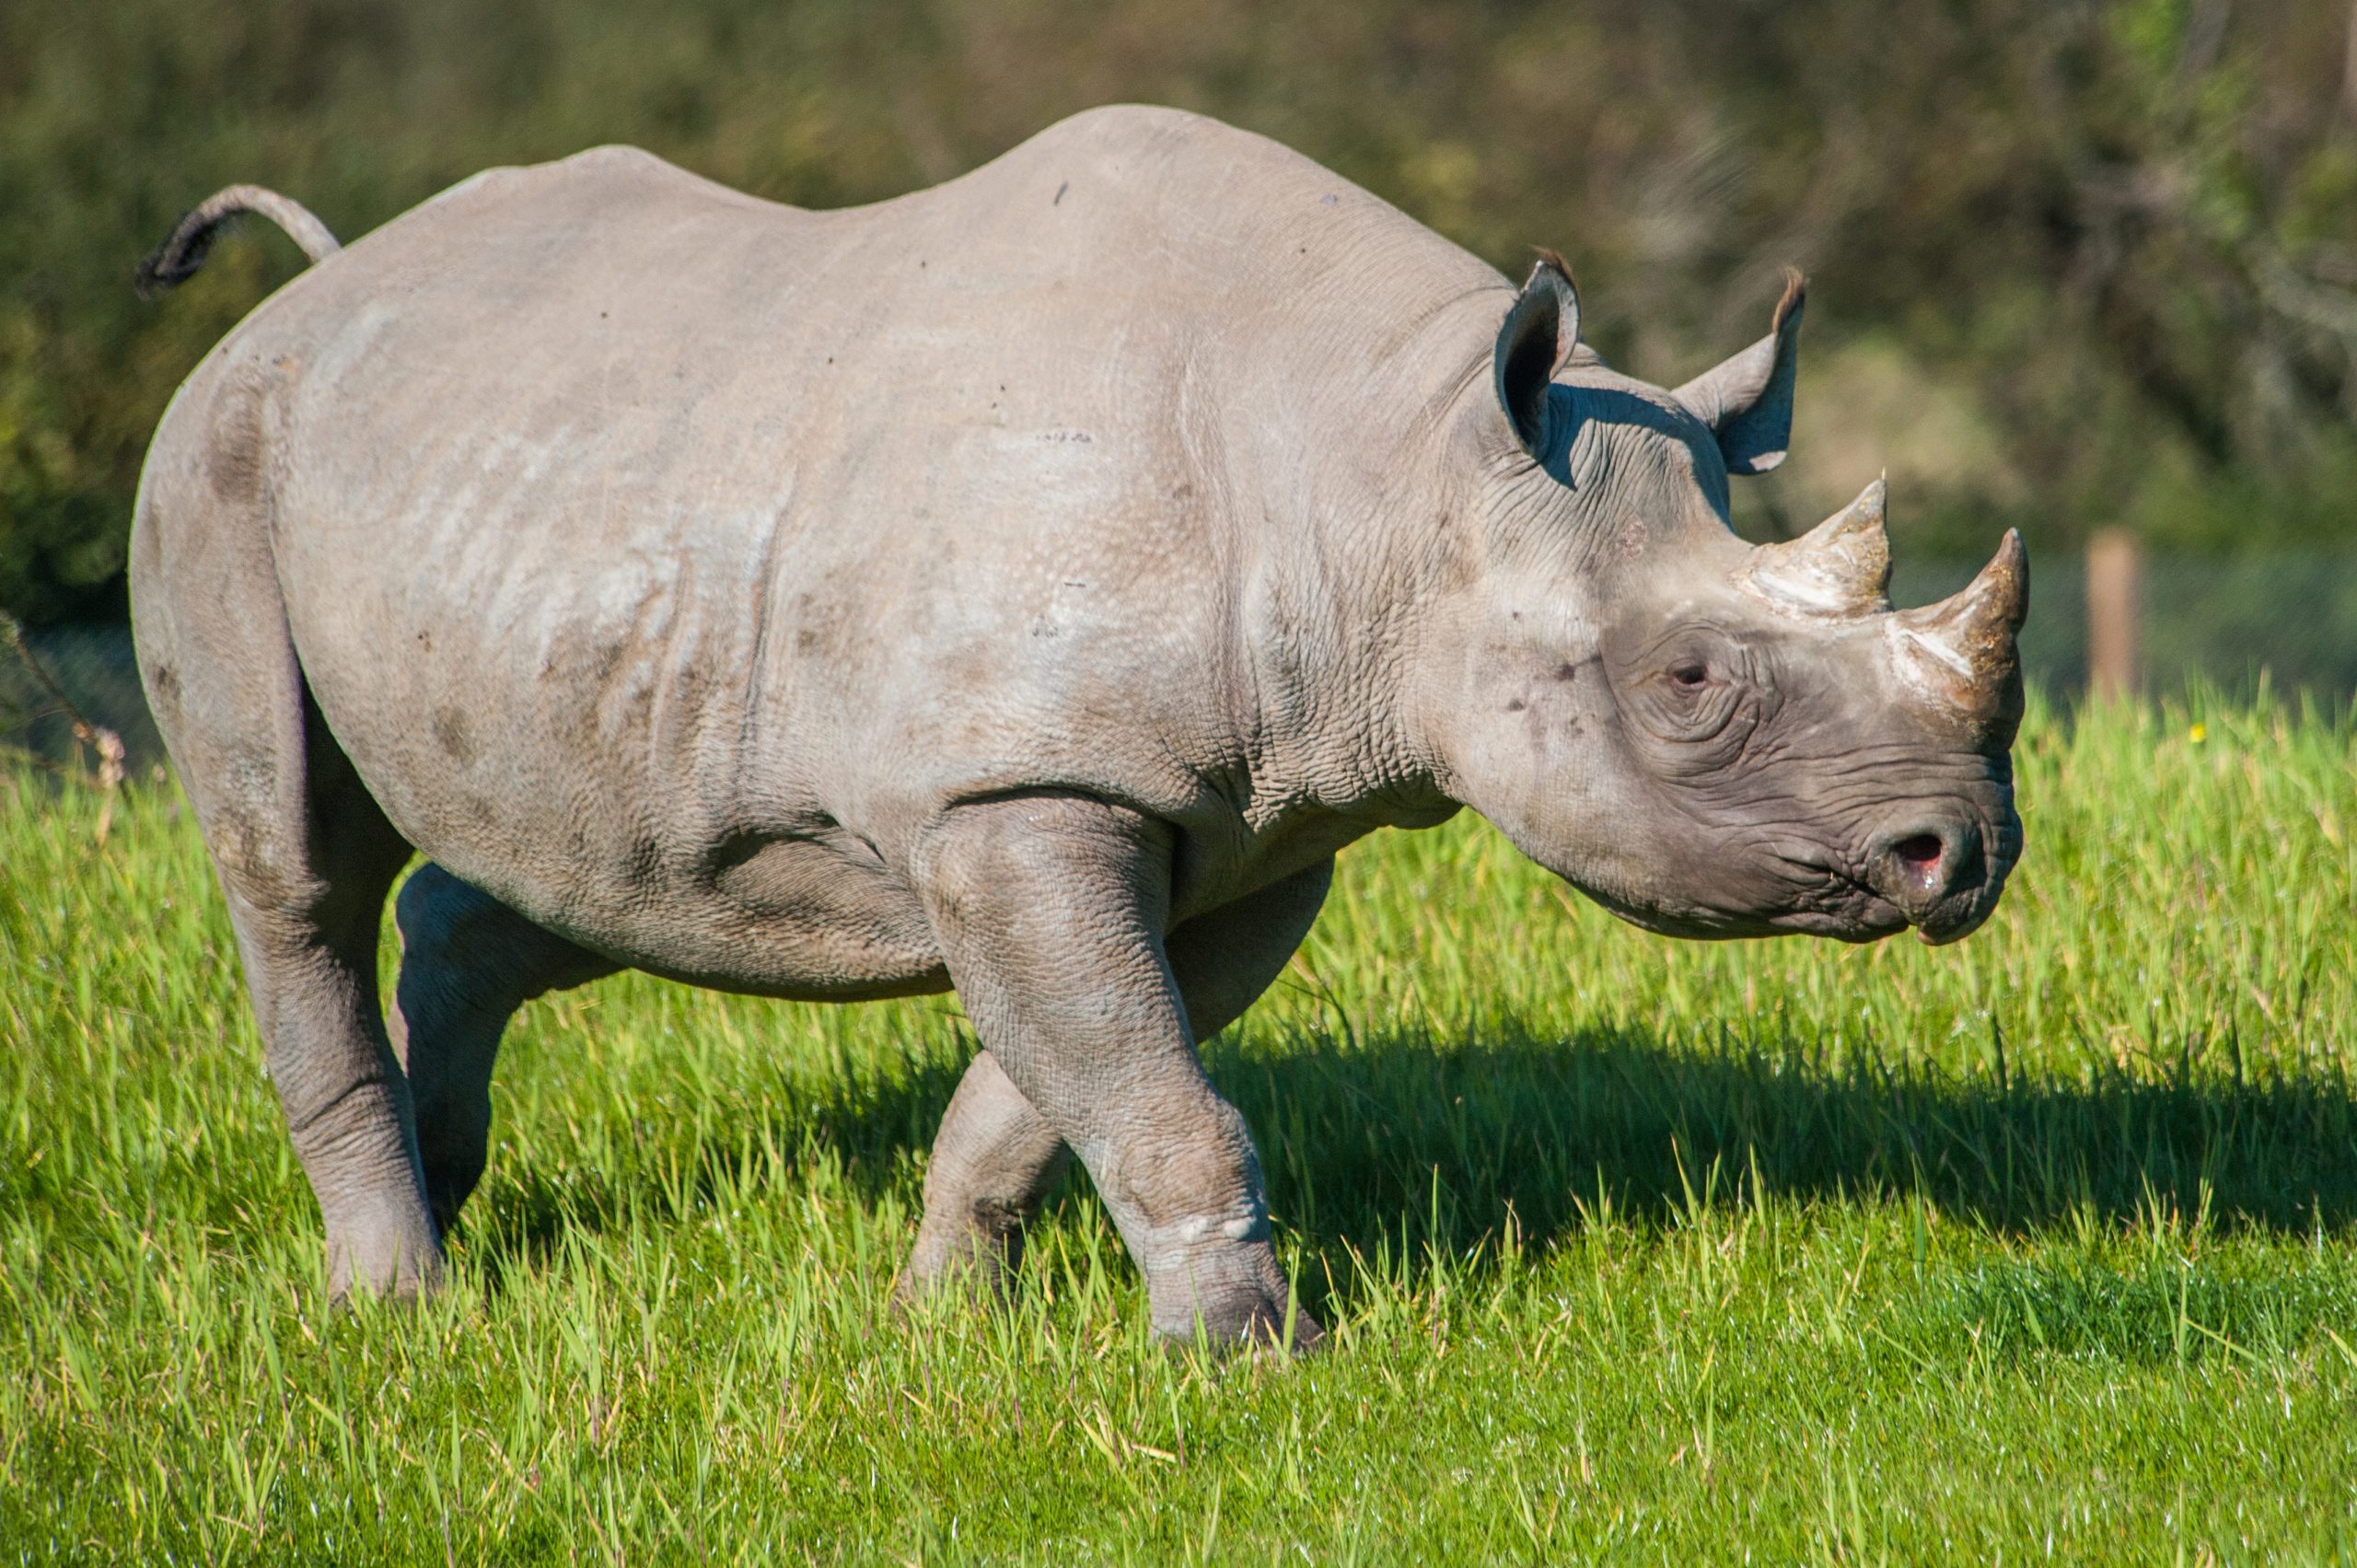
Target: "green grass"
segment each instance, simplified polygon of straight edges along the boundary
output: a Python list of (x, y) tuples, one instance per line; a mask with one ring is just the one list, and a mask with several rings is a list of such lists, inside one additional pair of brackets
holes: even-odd
[(2357, 726), (2196, 696), (2191, 710), (2034, 713), (2017, 758), (2030, 851), (1995, 921), (1962, 947), (1669, 944), (1578, 904), (1477, 823), (1360, 845), (1287, 981), (1206, 1054), (1260, 1138), (1286, 1260), (1333, 1332), (1330, 1353), (1299, 1365), (1166, 1356), (1146, 1338), (1141, 1290), (1083, 1180), (1057, 1200), (1014, 1311), (893, 1322), (885, 1294), (913, 1225), (927, 1144), (971, 1041), (948, 1001), (834, 1009), (749, 1003), (628, 976), (538, 1004), (518, 1019), (499, 1074), (493, 1165), (454, 1249), (457, 1288), (419, 1311), (325, 1309), (316, 1215), (281, 1127), (202, 845), (168, 789), (131, 793), (99, 844), (96, 795), (0, 784), (0, 1562), (1507, 1561), (2346, 1560), (2357, 1549)]

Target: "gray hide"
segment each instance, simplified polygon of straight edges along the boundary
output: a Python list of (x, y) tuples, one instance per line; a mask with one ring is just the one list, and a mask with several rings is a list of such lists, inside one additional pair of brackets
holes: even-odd
[[(733, 992), (833, 1000), (957, 990), (983, 1046), (945, 1118), (904, 1291), (1006, 1279), (1027, 1219), (1076, 1153), (1144, 1272), (1158, 1330), (1225, 1340), (1278, 1333), (1289, 1313), (1252, 1142), (1195, 1053), (1273, 980), (1316, 916), (1337, 849), (1378, 826), (1431, 826), (1470, 804), (1540, 862), (1642, 924), (1685, 935), (1961, 935), (1985, 916), (2019, 847), (2006, 756), (2020, 699), (2011, 655), (2026, 587), (2017, 541), (1956, 601), (1889, 614), (1877, 489), (1803, 542), (1754, 552), (1727, 529), (1727, 474), (1771, 466), (1789, 431), (1797, 288), (1763, 342), (1674, 394), (1616, 375), (1579, 344), (1571, 280), (1550, 261), (1524, 289), (1374, 197), (1275, 144), (1183, 113), (1128, 107), (1081, 114), (950, 184), (865, 208), (810, 214), (738, 195), (627, 148), (478, 176), (331, 255), (254, 312), (192, 374), (161, 423), (139, 497), (131, 575), (143, 677), (225, 885), (273, 1078), (325, 1218), (332, 1288), (414, 1292), (440, 1275), (440, 1237), (482, 1172), (499, 1031), (523, 1000), (627, 966)], [(430, 858), (398, 900), (405, 956), (389, 1018), (372, 967), (384, 895), (414, 850)], [(165, 283), (192, 268), (220, 210), (199, 210), (150, 272)]]

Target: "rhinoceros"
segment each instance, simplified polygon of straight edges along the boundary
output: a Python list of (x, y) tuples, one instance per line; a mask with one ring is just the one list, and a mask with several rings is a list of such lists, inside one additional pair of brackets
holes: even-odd
[[(625, 968), (758, 996), (849, 1000), (956, 991), (980, 1045), (942, 1120), (902, 1295), (1004, 1287), (1043, 1196), (1077, 1155), (1143, 1274), (1155, 1330), (1222, 1342), (1321, 1333), (1287, 1294), (1252, 1138), (1196, 1054), (1274, 981), (1318, 913), (1340, 848), (1380, 827), (1429, 828), (1470, 807), (1538, 864), (1636, 925), (1687, 937), (1965, 935), (1987, 917), (2022, 846), (2010, 776), (2027, 565), (2017, 536), (1953, 599), (1894, 611), (1880, 482), (1804, 538), (1753, 548), (1730, 529), (1729, 479), (1774, 468), (1787, 449), (1805, 290), (1794, 273), (1764, 338), (1673, 390), (1621, 375), (1581, 342), (1573, 279), (1546, 252), (1522, 286), (1368, 192), (1278, 144), (1190, 113), (1129, 106), (1081, 113), (941, 187), (846, 211), (804, 211), (743, 195), (622, 146), (475, 176), (345, 248), (287, 198), (236, 186), (190, 214), (142, 272), (151, 289), (184, 277), (233, 212), (273, 215), (315, 260), (206, 355), (161, 419), (138, 495), (130, 577), (142, 679), (225, 889), (272, 1079), (323, 1217), (331, 1292), (418, 1293), (444, 1277), (443, 1237), (485, 1167), (493, 1063), (505, 1021), (526, 1000)], [(374, 970), (384, 900), (417, 854), (394, 905), (404, 950), (389, 1014)]]

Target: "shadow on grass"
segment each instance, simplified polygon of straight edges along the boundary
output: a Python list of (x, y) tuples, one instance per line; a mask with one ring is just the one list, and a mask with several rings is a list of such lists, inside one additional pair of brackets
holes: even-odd
[(1640, 1034), (1585, 1034), (1565, 1041), (1496, 1037), (1439, 1047), (1405, 1034), (1281, 1054), (1213, 1047), (1211, 1069), (1259, 1132), (1277, 1214), (1318, 1245), (1402, 1234), (1459, 1251), (1504, 1229), (1509, 1206), (1526, 1244), (1543, 1244), (1596, 1212), (1601, 1197), (1624, 1219), (1662, 1220), (1701, 1194), (1840, 1201), (1917, 1195), (1955, 1218), (2003, 1232), (2032, 1233), (2087, 1214), (2110, 1221), (2169, 1209), (2229, 1229), (2337, 1230), (2357, 1221), (2357, 1104), (2346, 1077), (2313, 1073), (2255, 1083), (2194, 1074), (2167, 1081), (2115, 1071), (2088, 1081), (1956, 1074), (1875, 1056), (1832, 1064), (1804, 1052), (1685, 1050)]
[[(1916, 1195), (1957, 1220), (2023, 1235), (2089, 1215), (2113, 1222), (2153, 1212), (2207, 1214), (2222, 1229), (2342, 1230), (2357, 1220), (2357, 1102), (2344, 1075), (2315, 1071), (2251, 1083), (2196, 1073), (2168, 1079), (2110, 1071), (2086, 1081), (1970, 1075), (1865, 1056), (1832, 1064), (1805, 1051), (1686, 1049), (1638, 1033), (1522, 1039), (1508, 1028), (1454, 1044), (1404, 1032), (1344, 1042), (1323, 1035), (1288, 1038), (1280, 1048), (1230, 1034), (1206, 1049), (1206, 1066), (1256, 1130), (1276, 1216), (1339, 1269), (1347, 1250), (1436, 1247), (1459, 1257), (1514, 1221), (1525, 1246), (1543, 1246), (1608, 1204), (1624, 1220), (1661, 1221), (1701, 1195), (1851, 1201)], [(655, 1139), (614, 1167), (500, 1172), (472, 1206), (492, 1267), (545, 1255), (569, 1227), (605, 1230), (620, 1214), (677, 1218), (745, 1188), (830, 1168), (855, 1196), (918, 1202), (916, 1153), (928, 1147), (963, 1063), (912, 1058), (856, 1072), (814, 1098), (752, 1100), (704, 1113), (705, 1132), (684, 1148)]]

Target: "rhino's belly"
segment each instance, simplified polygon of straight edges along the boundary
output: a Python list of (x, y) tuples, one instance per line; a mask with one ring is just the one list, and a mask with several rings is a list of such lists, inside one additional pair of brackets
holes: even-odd
[(946, 991), (950, 984), (921, 904), (899, 879), (880, 865), (861, 863), (864, 847), (787, 836), (715, 843), (685, 873), (643, 878), (616, 898), (580, 902), (562, 918), (574, 939), (636, 968), (683, 981), (729, 991), (805, 1000), (861, 1000)]
[(649, 812), (633, 807), (625, 812), (638, 836), (619, 854), (595, 822), (577, 822), (537, 835), (510, 829), (500, 834), (438, 829), (419, 848), (447, 868), (549, 928), (618, 962), (683, 981), (734, 992), (808, 1000), (858, 1000), (943, 991), (949, 984), (920, 900), (864, 844), (835, 830), (755, 832), (679, 837), (652, 827)]

